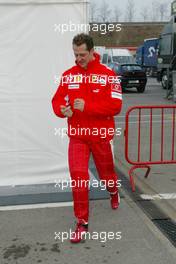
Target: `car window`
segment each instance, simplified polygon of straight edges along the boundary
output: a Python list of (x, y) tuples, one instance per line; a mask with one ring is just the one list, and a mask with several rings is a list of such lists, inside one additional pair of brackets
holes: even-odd
[(108, 56), (108, 54), (103, 54), (102, 62), (103, 64), (107, 64)]
[(113, 69), (114, 65), (113, 63), (108, 63), (108, 67), (112, 69)]
[(108, 56), (108, 63), (112, 62), (111, 61), (111, 56)]
[(140, 66), (136, 65), (123, 65), (122, 68), (123, 71), (141, 71), (142, 69)]
[(114, 64), (113, 70), (117, 73), (121, 72), (120, 71), (120, 65)]
[(134, 59), (133, 56), (114, 56), (112, 57), (113, 61), (113, 62), (124, 63), (132, 63), (130, 64), (134, 63)]

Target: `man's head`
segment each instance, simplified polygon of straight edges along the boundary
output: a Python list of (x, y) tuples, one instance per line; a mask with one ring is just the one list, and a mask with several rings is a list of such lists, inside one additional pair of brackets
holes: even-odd
[(77, 62), (81, 67), (86, 69), (89, 62), (90, 61), (94, 59), (93, 55), (94, 49), (94, 45), (92, 37), (89, 36), (89, 35), (82, 33), (77, 35), (73, 38), (73, 40), (72, 45), (73, 43), (73, 49), (75, 57)]

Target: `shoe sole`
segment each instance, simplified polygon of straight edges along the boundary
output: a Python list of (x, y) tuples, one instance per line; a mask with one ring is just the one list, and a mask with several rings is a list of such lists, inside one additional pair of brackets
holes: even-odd
[(82, 231), (81, 239), (77, 241), (72, 240), (70, 239), (71, 244), (72, 243), (76, 243), (74, 244), (78, 243), (85, 242), (86, 238), (86, 233), (89, 231), (84, 231), (83, 233)]

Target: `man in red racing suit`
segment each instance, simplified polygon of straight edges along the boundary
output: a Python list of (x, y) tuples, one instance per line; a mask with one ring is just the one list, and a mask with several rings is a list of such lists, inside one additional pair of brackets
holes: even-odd
[(117, 184), (117, 174), (115, 173), (111, 148), (110, 141), (113, 137), (115, 132), (114, 116), (120, 113), (122, 105), (122, 97), (121, 86), (117, 77), (112, 70), (99, 62), (100, 57), (93, 49), (93, 41), (91, 37), (83, 33), (73, 37), (73, 49), (76, 60), (76, 65), (63, 73), (60, 84), (52, 100), (53, 110), (57, 116), (63, 118), (67, 117), (68, 121), (68, 135), (70, 138), (68, 154), (69, 166), (71, 180), (75, 183), (72, 189), (74, 205), (74, 212), (78, 221), (76, 230), (70, 242), (80, 242), (82, 239), (82, 234), (88, 230), (89, 201), (88, 194), (88, 184), (89, 180), (88, 167), (89, 160), (91, 152), (100, 178), (105, 184), (107, 189), (110, 193), (111, 201), (111, 207), (114, 209), (118, 208), (119, 202), (119, 198)]

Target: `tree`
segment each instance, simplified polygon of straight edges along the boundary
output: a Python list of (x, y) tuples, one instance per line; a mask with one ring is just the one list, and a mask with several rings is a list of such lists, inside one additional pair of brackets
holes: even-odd
[(114, 8), (114, 20), (115, 22), (119, 22), (120, 16), (121, 16), (121, 12), (118, 6), (116, 5)]
[(154, 1), (153, 0), (151, 7), (151, 21), (158, 21), (159, 20), (158, 17), (158, 6), (156, 2)]
[(96, 22), (98, 20), (97, 15), (97, 10), (98, 12), (97, 5), (93, 0), (90, 5), (90, 22)]
[(135, 10), (134, 0), (128, 0), (126, 8), (126, 13), (125, 20), (128, 22), (132, 22), (134, 20)]
[(140, 13), (142, 18), (144, 22), (148, 21), (149, 17), (148, 12), (148, 6), (144, 6), (144, 7)]
[(170, 7), (170, 1), (166, 2), (166, 0), (162, 0), (164, 1), (154, 1), (152, 2), (151, 11), (151, 20), (154, 21), (162, 21), (166, 19), (168, 19), (168, 7)]
[(101, 22), (109, 22), (111, 20), (110, 15), (111, 15), (111, 11), (109, 7), (109, 4), (104, 0), (103, 0), (99, 10), (99, 15)]
[(167, 15), (167, 3), (161, 2), (163, 3), (159, 3), (158, 1), (157, 6), (158, 4), (158, 10), (160, 17), (160, 21), (163, 21), (164, 19)]

